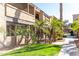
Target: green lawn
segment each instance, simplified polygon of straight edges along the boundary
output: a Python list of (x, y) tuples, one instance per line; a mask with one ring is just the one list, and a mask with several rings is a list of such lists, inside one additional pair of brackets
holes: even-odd
[(1, 55), (4, 56), (54, 56), (58, 55), (59, 52), (61, 48), (62, 47), (58, 45), (44, 44), (35, 44), (27, 46), (26, 46), (20, 49), (15, 50), (8, 53)]

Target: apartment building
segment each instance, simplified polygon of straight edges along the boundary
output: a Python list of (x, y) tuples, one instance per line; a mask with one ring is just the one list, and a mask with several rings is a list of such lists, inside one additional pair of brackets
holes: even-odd
[(73, 17), (73, 21), (77, 18), (79, 17), (79, 14), (74, 14)]
[[(43, 11), (33, 4), (31, 3), (7, 3), (5, 4), (0, 4), (0, 48), (4, 47), (13, 46), (15, 45), (15, 41), (14, 36), (13, 38), (14, 33), (12, 33), (10, 29), (15, 30), (15, 27), (16, 25), (21, 26), (29, 26), (29, 28), (32, 28), (32, 26), (35, 22), (37, 20), (49, 19), (49, 16)], [(22, 45), (24, 42), (23, 40)]]

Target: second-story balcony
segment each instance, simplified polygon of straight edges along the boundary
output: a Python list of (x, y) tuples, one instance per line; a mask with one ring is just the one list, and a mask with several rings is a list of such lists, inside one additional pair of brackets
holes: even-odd
[[(30, 5), (29, 4), (29, 7), (27, 3), (9, 3), (11, 4), (6, 4), (6, 9), (5, 14), (6, 16), (20, 19), (29, 21), (34, 22), (35, 22), (34, 18), (35, 20), (34, 11), (34, 7)], [(29, 9), (28, 10), (28, 8), (29, 8)]]

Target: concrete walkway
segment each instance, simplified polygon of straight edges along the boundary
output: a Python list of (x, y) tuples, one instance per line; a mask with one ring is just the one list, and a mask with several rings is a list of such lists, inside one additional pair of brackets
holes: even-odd
[(0, 55), (7, 53), (14, 50), (19, 49), (25, 46), (19, 46), (21, 47), (16, 47), (12, 49), (8, 50), (2, 50), (0, 51)]
[(61, 52), (60, 50), (59, 56), (79, 56), (79, 52), (77, 47), (76, 46), (74, 42), (74, 40), (77, 40), (77, 38), (71, 36), (67, 36), (67, 38), (64, 38), (65, 42), (62, 47)]

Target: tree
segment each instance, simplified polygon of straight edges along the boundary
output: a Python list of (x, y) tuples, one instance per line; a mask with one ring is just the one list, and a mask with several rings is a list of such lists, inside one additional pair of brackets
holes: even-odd
[(77, 36), (79, 39), (79, 18), (78, 18), (72, 23), (71, 27), (73, 31), (77, 32)]
[(62, 16), (63, 12), (63, 5), (64, 4), (60, 3), (60, 20), (64, 19), (63, 18), (63, 14)]
[(49, 26), (49, 33), (50, 31), (49, 39), (50, 41), (53, 36), (53, 41), (57, 40), (55, 39), (59, 37), (57, 36), (62, 37), (63, 36), (63, 32), (62, 28), (63, 22), (55, 17), (52, 17), (50, 20), (49, 24), (48, 28)]
[(24, 37), (25, 35), (25, 43), (28, 44), (29, 40), (28, 39), (30, 31), (29, 27), (27, 26), (17, 26), (15, 30), (15, 32), (17, 36), (21, 36), (22, 37), (18, 40), (18, 44), (19, 46)]
[(36, 33), (37, 39), (38, 37), (37, 43), (40, 43), (42, 32), (43, 34), (43, 29), (45, 32), (44, 28), (45, 22), (44, 20), (36, 20), (35, 24), (34, 25), (35, 29), (36, 27)]
[[(63, 22), (55, 17), (52, 17), (52, 19), (51, 17), (49, 21), (48, 19), (42, 20), (37, 20), (35, 24), (34, 25), (38, 32), (38, 30), (41, 31), (40, 30), (46, 35), (44, 36), (48, 35), (49, 41), (50, 44), (51, 42), (53, 41), (51, 40), (56, 41), (56, 39), (61, 39), (62, 38), (64, 33), (63, 30), (62, 25), (63, 27), (64, 22)], [(40, 39), (40, 35), (41, 35), (39, 31), (39, 34), (37, 34), (38, 38), (38, 42)], [(52, 40), (52, 38), (53, 38), (53, 39)]]

